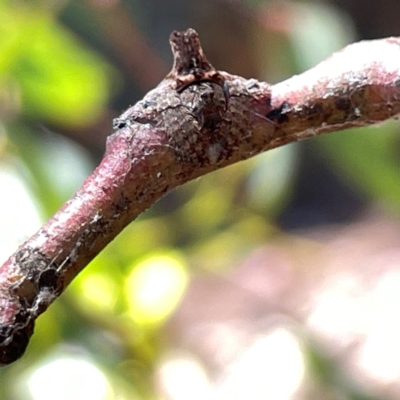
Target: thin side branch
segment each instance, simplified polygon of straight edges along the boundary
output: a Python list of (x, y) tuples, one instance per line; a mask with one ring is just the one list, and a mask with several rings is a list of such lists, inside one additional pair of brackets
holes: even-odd
[(189, 180), (284, 144), (320, 134), (350, 127), (368, 125), (397, 116), (400, 112), (400, 38), (392, 38), (351, 45), (307, 72), (274, 86), (253, 79), (249, 80), (215, 70), (204, 56), (196, 31), (173, 32), (170, 39), (174, 55), (174, 66), (169, 75), (140, 101), (114, 121), (115, 132), (108, 138), (106, 152), (102, 162), (74, 196), (31, 238), (22, 245), (0, 269), (0, 364), (10, 364), (23, 354), (33, 332), (35, 320), (57, 298), (76, 275), (130, 222), (167, 192)]

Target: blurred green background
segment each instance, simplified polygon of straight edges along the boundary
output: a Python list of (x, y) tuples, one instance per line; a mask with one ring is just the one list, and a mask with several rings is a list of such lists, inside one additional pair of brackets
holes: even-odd
[[(130, 226), (93, 261), (39, 320), (27, 353), (13, 365), (0, 369), (0, 400), (90, 399), (95, 400), (128, 399), (371, 399), (400, 399), (400, 357), (384, 358), (383, 354), (400, 355), (394, 341), (377, 334), (377, 327), (397, 335), (396, 318), (381, 319), (381, 314), (396, 315), (399, 298), (392, 286), (400, 260), (395, 239), (400, 230), (399, 122), (393, 120), (378, 127), (341, 132), (281, 148), (192, 182), (166, 196)], [(400, 2), (387, 0), (383, 6), (372, 0), (333, 1), (191, 0), (0, 0), (0, 219), (0, 257), (3, 261), (71, 196), (101, 159), (114, 117), (143, 96), (170, 71), (172, 59), (167, 38), (172, 30), (193, 27), (198, 31), (208, 60), (218, 69), (274, 83), (304, 71), (352, 41), (400, 34)]]

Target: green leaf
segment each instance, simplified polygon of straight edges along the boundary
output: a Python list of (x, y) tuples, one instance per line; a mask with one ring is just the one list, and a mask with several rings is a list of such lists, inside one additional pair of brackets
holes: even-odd
[(111, 69), (99, 56), (87, 48), (65, 28), (48, 12), (21, 6), (17, 10), (11, 7), (0, 7), (0, 50), (2, 54), (0, 65), (0, 85), (5, 81), (12, 79), (18, 83), (22, 104), (22, 111), (25, 115), (67, 126), (80, 126), (89, 124), (97, 118), (109, 95), (110, 89), (109, 81)]

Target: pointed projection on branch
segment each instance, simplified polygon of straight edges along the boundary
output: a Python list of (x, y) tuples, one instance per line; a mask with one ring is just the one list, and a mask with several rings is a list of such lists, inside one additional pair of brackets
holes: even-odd
[(197, 34), (193, 29), (189, 29), (184, 32), (174, 31), (170, 37), (170, 43), (174, 56), (174, 63), (172, 71), (168, 74), (167, 79), (173, 79), (176, 83), (176, 88), (179, 92), (192, 83), (197, 82), (211, 82), (224, 86), (225, 80), (219, 72), (209, 63), (204, 54)]

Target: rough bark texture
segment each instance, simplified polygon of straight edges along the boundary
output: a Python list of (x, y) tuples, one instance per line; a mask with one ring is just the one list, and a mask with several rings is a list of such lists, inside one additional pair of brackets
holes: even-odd
[(177, 186), (197, 177), (278, 146), (322, 133), (357, 126), (369, 125), (400, 114), (400, 39), (394, 38), (353, 44), (307, 72), (274, 86), (253, 79), (248, 80), (215, 70), (204, 56), (196, 31), (190, 29), (184, 32), (173, 32), (170, 39), (174, 55), (174, 67), (168, 76), (139, 102), (114, 120), (114, 133), (108, 138), (107, 149), (102, 162), (74, 196), (30, 239), (19, 248), (0, 269), (0, 364), (10, 364), (23, 354), (33, 332), (35, 319), (57, 298), (76, 275), (128, 224), (164, 194)]

